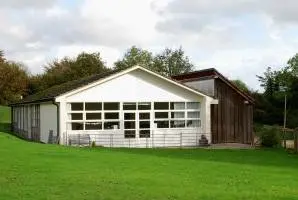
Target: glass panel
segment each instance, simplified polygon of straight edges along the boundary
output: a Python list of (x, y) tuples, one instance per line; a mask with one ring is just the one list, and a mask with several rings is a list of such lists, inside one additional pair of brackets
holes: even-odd
[(150, 130), (140, 130), (139, 134), (140, 138), (150, 138)]
[(85, 125), (85, 130), (101, 130), (102, 128), (102, 122), (86, 122)]
[(150, 128), (150, 121), (140, 121), (139, 124), (139, 128), (142, 129), (146, 128)]
[(110, 129), (114, 129), (114, 126), (117, 126), (116, 129), (119, 129), (119, 122), (117, 121), (113, 122), (104, 122), (104, 129), (109, 130)]
[(119, 119), (119, 113), (106, 113), (104, 114), (105, 118), (106, 119)]
[(134, 120), (135, 118), (135, 113), (124, 113), (124, 119), (127, 120)]
[(125, 130), (124, 133), (125, 138), (135, 138), (136, 132), (135, 134), (135, 130)]
[(101, 113), (86, 113), (86, 119), (88, 120), (92, 120), (101, 119)]
[(127, 129), (135, 129), (136, 128), (135, 123), (135, 121), (125, 121), (124, 124), (124, 128)]
[(171, 117), (172, 119), (177, 118), (184, 118), (185, 117), (185, 113), (183, 112), (171, 112)]
[(138, 110), (151, 110), (151, 103), (149, 102), (139, 102), (138, 105)]
[(169, 128), (169, 121), (155, 121), (156, 125), (157, 123), (157, 128)]
[(170, 122), (171, 128), (179, 128), (177, 127), (181, 128), (184, 128), (185, 126), (185, 120), (173, 120)]
[(185, 102), (171, 102), (170, 105), (171, 110), (184, 110), (185, 108)]
[(136, 110), (136, 103), (123, 103), (123, 110)]
[(200, 112), (187, 112), (187, 117), (190, 118), (200, 118)]
[(85, 110), (102, 110), (102, 103), (85, 103)]
[(201, 125), (201, 121), (199, 120), (187, 120), (187, 127), (200, 127)]
[(72, 130), (83, 130), (83, 123), (77, 123), (73, 122), (75, 123), (71, 123), (71, 126)]
[(104, 110), (119, 110), (119, 103), (104, 103)]
[(169, 108), (169, 103), (167, 102), (154, 102), (154, 109), (157, 110), (168, 110)]
[(71, 120), (83, 120), (83, 114), (81, 113), (71, 113)]
[(140, 120), (145, 119), (150, 119), (150, 113), (139, 113), (139, 118)]
[(168, 117), (168, 112), (155, 112), (155, 118), (158, 119), (164, 119), (162, 118), (167, 119)]
[(200, 103), (198, 102), (187, 102), (187, 109), (200, 109)]
[(71, 110), (74, 111), (82, 111), (83, 109), (83, 103), (71, 103)]

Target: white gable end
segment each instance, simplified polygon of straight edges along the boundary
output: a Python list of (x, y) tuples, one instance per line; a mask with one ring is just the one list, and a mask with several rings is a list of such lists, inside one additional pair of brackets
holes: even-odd
[(102, 83), (70, 95), (71, 96), (66, 96), (66, 102), (91, 102), (102, 101), (109, 102), (118, 101), (116, 102), (123, 101), (133, 102), (140, 101), (201, 101), (204, 97), (184, 89), (176, 85), (144, 71), (139, 69), (129, 72), (106, 82)]

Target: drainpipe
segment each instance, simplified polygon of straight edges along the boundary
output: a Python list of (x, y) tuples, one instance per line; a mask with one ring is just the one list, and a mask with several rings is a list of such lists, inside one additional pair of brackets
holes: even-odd
[(57, 108), (57, 138), (60, 144), (60, 132), (59, 134), (60, 130), (60, 108), (59, 103), (55, 102), (55, 100), (52, 101), (52, 102)]
[(13, 111), (13, 106), (10, 106), (11, 114), (11, 132), (14, 132), (14, 123), (13, 118), (14, 120)]

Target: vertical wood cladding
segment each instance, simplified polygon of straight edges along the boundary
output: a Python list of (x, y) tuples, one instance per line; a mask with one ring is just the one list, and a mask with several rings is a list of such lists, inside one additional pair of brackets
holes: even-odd
[(252, 135), (253, 115), (252, 111), (253, 107), (251, 103), (247, 102), (246, 99), (239, 95), (235, 90), (230, 87), (220, 79), (215, 79), (215, 96), (219, 101), (219, 105), (212, 105), (211, 112), (212, 122), (211, 126), (212, 134), (212, 143), (244, 143), (248, 144), (252, 142)]

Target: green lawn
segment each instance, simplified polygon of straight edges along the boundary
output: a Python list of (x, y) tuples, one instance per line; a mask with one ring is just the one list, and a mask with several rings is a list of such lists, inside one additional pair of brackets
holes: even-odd
[(10, 120), (10, 108), (6, 106), (1, 106), (0, 104), (0, 123), (6, 123), (10, 122), (11, 118)]
[(27, 200), (46, 199), (53, 200), (59, 199), (64, 200), (95, 199), (122, 199), (133, 200), (158, 199), (162, 200), (167, 199), (218, 199), (222, 200), (227, 199), (263, 199), (298, 199), (298, 156), (287, 154), (283, 151), (263, 150), (221, 150), (187, 149), (183, 150), (177, 149), (112, 149), (100, 148), (96, 149), (84, 148), (74, 148), (26, 142), (4, 133), (0, 133), (0, 199), (18, 199)]

